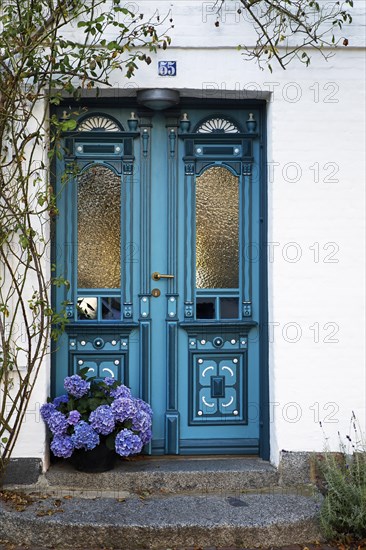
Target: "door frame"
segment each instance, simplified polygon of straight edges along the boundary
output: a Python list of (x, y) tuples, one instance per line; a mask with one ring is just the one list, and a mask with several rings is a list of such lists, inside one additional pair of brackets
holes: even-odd
[[(202, 99), (202, 90), (190, 91), (190, 97), (182, 97), (178, 109), (188, 110), (192, 107), (219, 112), (221, 108), (239, 110), (254, 108), (261, 111), (260, 124), (258, 131), (260, 138), (259, 178), (260, 192), (260, 227), (259, 258), (260, 265), (259, 298), (259, 317), (261, 321), (259, 332), (259, 441), (259, 456), (265, 460), (269, 460), (270, 454), (270, 414), (269, 391), (269, 352), (268, 307), (268, 226), (267, 149), (267, 121), (266, 102), (262, 100), (229, 100), (210, 98)], [(137, 105), (135, 97), (131, 97), (131, 89), (124, 91), (129, 97), (109, 97), (108, 90), (101, 90), (98, 98), (82, 97), (82, 106), (102, 112), (106, 108), (124, 108), (134, 110), (141, 110)], [(146, 346), (141, 345), (140, 351), (141, 369), (147, 373), (149, 360), (148, 353), (150, 337), (147, 322), (141, 318), (139, 323), (141, 344), (145, 342)], [(57, 344), (52, 343), (52, 356), (51, 387), (53, 395), (55, 395), (55, 352), (57, 348)], [(149, 391), (149, 382), (147, 376), (142, 378), (143, 382), (141, 389), (142, 397), (147, 398)], [(68, 98), (61, 107), (80, 107), (80, 102), (77, 103)], [(57, 251), (53, 240), (51, 252), (52, 262), (56, 261)], [(127, 333), (135, 328), (136, 324), (132, 323), (130, 329), (125, 325)], [(55, 293), (53, 288), (53, 299), (55, 299)], [(171, 109), (172, 114), (174, 117), (174, 109)], [(52, 110), (57, 113), (60, 109)], [(132, 94), (136, 93), (132, 89)]]

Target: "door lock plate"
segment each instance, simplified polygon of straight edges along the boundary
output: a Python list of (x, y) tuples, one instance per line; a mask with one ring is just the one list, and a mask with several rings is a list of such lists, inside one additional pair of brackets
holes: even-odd
[(161, 291), (157, 288), (153, 288), (151, 292), (152, 296), (156, 298), (160, 296), (161, 295)]

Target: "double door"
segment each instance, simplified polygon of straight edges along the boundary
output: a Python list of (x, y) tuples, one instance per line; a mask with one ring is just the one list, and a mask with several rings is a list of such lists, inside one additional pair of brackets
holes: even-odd
[(153, 439), (146, 452), (153, 454), (257, 454), (260, 448), (262, 363), (261, 314), (263, 308), (261, 292), (262, 267), (260, 250), (262, 213), (260, 166), (261, 143), (259, 132), (262, 113), (258, 108), (209, 112), (192, 107), (183, 112), (131, 112), (123, 109), (105, 109), (103, 113), (90, 111), (79, 119), (76, 131), (64, 135), (64, 158), (58, 161), (57, 174), (59, 215), (55, 230), (54, 251), (57, 273), (70, 281), (70, 288), (58, 287), (53, 298), (60, 309), (64, 303), (69, 321), (55, 351), (53, 377), (55, 394), (61, 392), (64, 377), (86, 367), (94, 377), (114, 376), (130, 386), (134, 394), (148, 401), (154, 410)]

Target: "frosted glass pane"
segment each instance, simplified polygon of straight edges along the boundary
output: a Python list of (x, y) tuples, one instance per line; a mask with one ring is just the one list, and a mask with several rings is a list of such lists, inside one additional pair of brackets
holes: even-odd
[(231, 173), (228, 169), (221, 167), (211, 167), (200, 176), (196, 178), (196, 288), (238, 288), (239, 282), (239, 178)]
[(99, 165), (90, 168), (79, 177), (78, 185), (78, 288), (120, 288), (120, 227), (121, 223), (120, 212), (121, 205), (120, 200), (121, 182), (119, 177), (111, 170)]

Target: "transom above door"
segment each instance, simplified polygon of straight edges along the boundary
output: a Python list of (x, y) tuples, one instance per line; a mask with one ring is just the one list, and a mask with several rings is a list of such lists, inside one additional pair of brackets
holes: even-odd
[(65, 303), (69, 322), (55, 355), (54, 384), (58, 392), (64, 376), (88, 365), (91, 376), (115, 376), (131, 387), (133, 392), (149, 402), (154, 410), (153, 440), (146, 452), (154, 454), (207, 454), (258, 453), (260, 437), (260, 360), (261, 263), (253, 254), (261, 240), (261, 146), (262, 110), (258, 107), (207, 111), (193, 107), (180, 111), (153, 112), (140, 110), (108, 109), (88, 112), (78, 119), (77, 131), (64, 135), (64, 156), (57, 165), (57, 183), (59, 191), (59, 219), (57, 223), (54, 250), (58, 273), (70, 280), (70, 289), (56, 289), (55, 302)]

